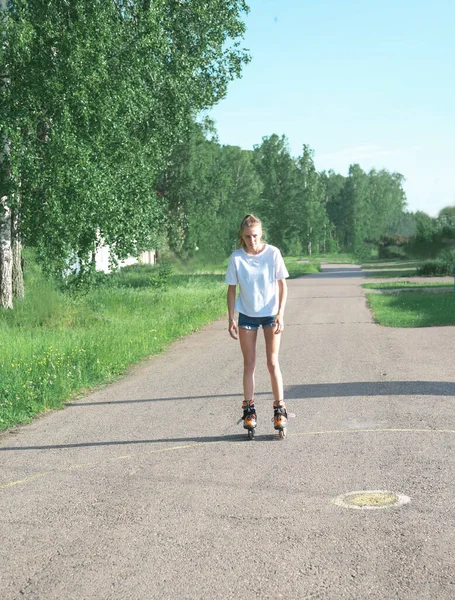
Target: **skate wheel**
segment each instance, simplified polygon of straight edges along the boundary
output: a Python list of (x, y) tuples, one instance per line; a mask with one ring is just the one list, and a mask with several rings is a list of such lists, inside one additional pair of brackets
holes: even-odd
[(254, 429), (249, 429), (248, 432), (248, 439), (250, 440), (254, 439), (255, 431)]
[(283, 428), (279, 430), (279, 438), (282, 440), (284, 440), (286, 436), (286, 428)]

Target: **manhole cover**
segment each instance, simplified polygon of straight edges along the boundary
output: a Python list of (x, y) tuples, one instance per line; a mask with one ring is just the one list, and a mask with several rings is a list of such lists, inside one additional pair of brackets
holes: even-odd
[(410, 498), (406, 496), (387, 491), (375, 490), (366, 490), (364, 491), (356, 491), (343, 494), (333, 500), (334, 504), (345, 508), (362, 509), (380, 509), (393, 507), (402, 505), (410, 502)]

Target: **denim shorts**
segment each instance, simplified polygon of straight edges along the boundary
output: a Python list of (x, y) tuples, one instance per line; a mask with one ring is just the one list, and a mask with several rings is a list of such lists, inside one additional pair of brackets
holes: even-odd
[(239, 312), (238, 323), (238, 327), (244, 329), (257, 331), (262, 324), (263, 329), (273, 327), (275, 320), (275, 316), (259, 317), (251, 317)]

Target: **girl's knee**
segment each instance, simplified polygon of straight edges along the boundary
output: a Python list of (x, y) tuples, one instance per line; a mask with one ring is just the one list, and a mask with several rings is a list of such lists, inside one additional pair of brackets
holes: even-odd
[(274, 373), (280, 370), (279, 364), (278, 357), (272, 357), (267, 360), (267, 367), (270, 373)]
[(244, 370), (250, 372), (254, 372), (255, 370), (256, 362), (255, 358), (253, 359), (251, 359), (247, 358), (249, 359), (244, 359)]

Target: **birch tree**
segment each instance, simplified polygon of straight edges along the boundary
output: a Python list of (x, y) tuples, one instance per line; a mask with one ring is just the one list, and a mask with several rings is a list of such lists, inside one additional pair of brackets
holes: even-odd
[[(10, 174), (10, 166), (9, 145), (5, 128), (0, 125), (0, 308), (13, 308), (12, 270), (13, 264), (12, 241), (12, 225), (10, 199), (10, 188), (9, 184)], [(9, 80), (6, 63), (2, 61), (0, 75), (0, 107), (4, 108), (8, 94)], [(7, 42), (5, 32), (7, 13), (7, 0), (0, 0), (0, 24), (2, 28), (1, 40), (2, 44), (1, 51), (2, 57), (5, 53)], [(0, 114), (4, 117), (3, 109)]]
[(13, 308), (12, 270), (13, 262), (11, 231), (11, 210), (8, 204), (8, 197), (5, 195), (0, 198), (0, 306), (3, 308)]
[(302, 246), (310, 256), (314, 251), (318, 252), (322, 248), (323, 252), (327, 243), (327, 236), (328, 220), (325, 203), (325, 190), (322, 179), (315, 169), (314, 160), (314, 152), (308, 145), (304, 144), (302, 156), (298, 159), (299, 175), (299, 187), (300, 207), (298, 219), (300, 235)]

